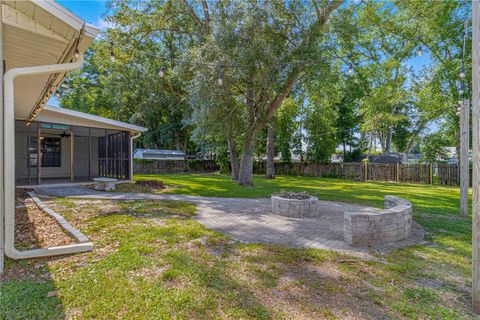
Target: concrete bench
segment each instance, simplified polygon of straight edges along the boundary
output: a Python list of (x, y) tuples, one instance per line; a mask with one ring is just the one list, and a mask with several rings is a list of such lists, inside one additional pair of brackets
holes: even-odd
[(119, 180), (114, 178), (98, 177), (99, 178), (94, 178), (93, 181), (95, 181), (95, 190), (101, 190), (110, 191), (115, 190), (115, 183)]
[(412, 224), (412, 203), (399, 197), (385, 196), (384, 205), (384, 210), (368, 212), (344, 212), (344, 241), (349, 244), (356, 247), (363, 247), (379, 245), (391, 242), (395, 242), (409, 238), (411, 234)]

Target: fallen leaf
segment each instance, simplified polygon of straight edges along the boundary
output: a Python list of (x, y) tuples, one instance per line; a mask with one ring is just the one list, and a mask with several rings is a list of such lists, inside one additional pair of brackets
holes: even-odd
[(47, 293), (47, 297), (49, 298), (54, 297), (57, 295), (57, 291), (51, 291)]

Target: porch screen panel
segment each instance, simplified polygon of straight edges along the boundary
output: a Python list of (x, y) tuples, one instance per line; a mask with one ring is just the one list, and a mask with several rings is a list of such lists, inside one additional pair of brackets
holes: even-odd
[(74, 181), (78, 182), (87, 181), (91, 180), (92, 177), (91, 172), (91, 164), (89, 160), (91, 156), (91, 153), (89, 149), (89, 138), (90, 128), (84, 127), (73, 127), (72, 133), (73, 141), (73, 169)]
[(127, 132), (112, 130), (105, 130), (105, 136), (99, 138), (98, 144), (99, 162), (98, 171), (100, 176), (110, 177), (120, 179), (129, 179), (129, 163), (130, 165), (128, 149), (129, 147), (128, 143), (129, 133)]
[(91, 178), (95, 178), (96, 177), (101, 176), (99, 172), (100, 164), (100, 155), (99, 153), (100, 149), (99, 144), (101, 140), (101, 137), (103, 137), (105, 133), (105, 130), (103, 129), (94, 128), (90, 128), (91, 142), (91, 147), (90, 145), (91, 151), (90, 164)]
[(38, 154), (37, 145), (32, 143), (37, 141), (38, 128), (38, 124), (34, 122), (27, 126), (25, 121), (17, 120), (15, 122), (15, 156), (15, 168), (16, 185), (21, 185), (38, 184), (38, 166), (37, 168)]

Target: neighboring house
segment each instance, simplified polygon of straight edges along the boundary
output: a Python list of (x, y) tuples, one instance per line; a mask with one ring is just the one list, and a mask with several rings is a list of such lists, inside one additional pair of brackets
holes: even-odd
[(331, 163), (342, 163), (344, 162), (343, 155), (341, 154), (333, 154), (330, 159)]
[(411, 164), (417, 163), (421, 163), (422, 161), (422, 154), (420, 153), (416, 153), (414, 154), (409, 154), (407, 161), (407, 163), (413, 163)]
[[(291, 162), (301, 162), (301, 158), (300, 155), (295, 154), (292, 150), (291, 155), (290, 163)], [(275, 157), (274, 156), (274, 161), (284, 161), (282, 157), (281, 152), (280, 154)], [(262, 161), (267, 161), (267, 157), (268, 156), (264, 155), (258, 159)]]
[(185, 153), (181, 151), (175, 150), (148, 149), (136, 149), (133, 154), (133, 158), (136, 159), (140, 159), (161, 160), (185, 160)]
[(131, 139), (139, 135), (145, 128), (61, 108), (46, 107), (46, 103), (63, 81), (67, 72), (82, 67), (83, 55), (100, 31), (53, 1), (11, 0), (0, 2), (0, 61), (1, 87), (0, 97), (0, 146), (0, 274), (3, 270), (4, 253), (14, 259), (38, 257), (78, 252), (92, 249), (90, 244), (77, 244), (42, 249), (22, 250), (15, 249), (15, 183), (43, 184), (48, 182), (88, 180), (96, 176), (108, 176), (129, 179), (131, 175)]
[(445, 161), (450, 164), (454, 164), (459, 162), (458, 157), (457, 151), (456, 147), (445, 147), (444, 149), (445, 151), (446, 159), (437, 159), (440, 161)]
[(385, 164), (392, 163), (405, 163), (407, 162), (406, 153), (392, 152), (390, 153), (384, 153), (377, 156), (369, 156), (368, 162), (373, 163), (387, 163)]

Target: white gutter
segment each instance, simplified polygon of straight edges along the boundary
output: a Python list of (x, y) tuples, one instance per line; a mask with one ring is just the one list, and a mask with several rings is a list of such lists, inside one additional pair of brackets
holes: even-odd
[(133, 163), (134, 159), (133, 154), (133, 140), (141, 136), (141, 132), (138, 132), (138, 133), (131, 137), (130, 144), (130, 148), (131, 152), (130, 157), (130, 180), (133, 181)]
[(68, 254), (92, 250), (93, 246), (91, 242), (80, 243), (69, 245), (46, 248), (21, 251), (17, 250), (14, 245), (15, 223), (15, 138), (14, 95), (14, 79), (20, 76), (59, 73), (79, 68), (83, 63), (83, 54), (80, 55), (76, 62), (31, 67), (15, 68), (8, 70), (4, 75), (4, 178), (4, 190), (5, 240), (4, 244), (5, 250), (5, 254), (12, 259), (20, 259), (41, 257)]

